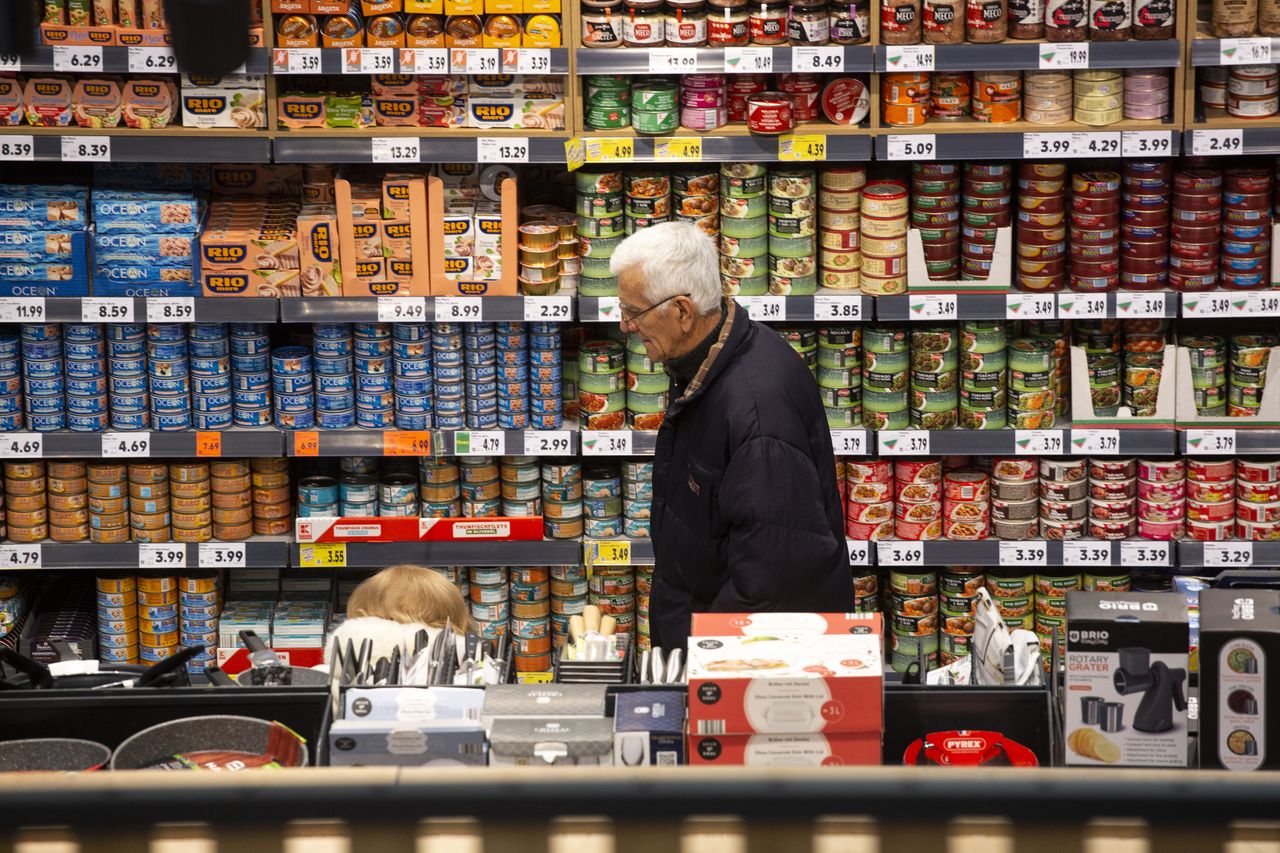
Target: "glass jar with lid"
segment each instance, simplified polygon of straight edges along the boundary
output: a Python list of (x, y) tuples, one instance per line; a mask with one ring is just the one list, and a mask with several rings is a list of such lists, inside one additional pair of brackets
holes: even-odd
[(832, 2), (829, 6), (829, 30), (831, 43), (841, 45), (850, 45), (867, 43), (870, 38), (870, 23), (867, 3), (843, 2)]
[(622, 40), (625, 47), (645, 48), (663, 46), (665, 42), (664, 14), (661, 10), (661, 0), (655, 4), (654, 0), (626, 0), (622, 13)]
[(749, 13), (749, 27), (751, 43), (757, 45), (776, 45), (785, 43), (786, 39), (787, 7), (786, 3), (761, 3), (753, 4)]
[(751, 42), (749, 28), (749, 15), (745, 8), (721, 6), (716, 2), (712, 2), (707, 18), (708, 46), (713, 47), (747, 46)]
[(665, 14), (665, 37), (667, 46), (692, 47), (703, 47), (708, 45), (708, 18), (707, 5), (704, 1), (690, 4), (669, 4)]
[(830, 42), (830, 23), (828, 6), (825, 0), (791, 0), (788, 10), (786, 29), (787, 40), (793, 45), (824, 45)]

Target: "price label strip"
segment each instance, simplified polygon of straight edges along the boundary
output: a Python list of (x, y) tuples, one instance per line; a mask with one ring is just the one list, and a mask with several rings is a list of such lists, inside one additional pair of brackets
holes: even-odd
[(1112, 548), (1110, 542), (1084, 541), (1075, 540), (1062, 542), (1063, 552), (1062, 565), (1071, 567), (1108, 566), (1112, 565)]
[(759, 322), (770, 322), (783, 321), (787, 320), (786, 297), (780, 296), (748, 296), (746, 297), (738, 297), (738, 301), (745, 305), (752, 320)]
[(483, 320), (483, 297), (436, 297), (435, 302), (435, 322), (462, 322), (479, 322)]
[(629, 162), (634, 160), (635, 154), (634, 140), (629, 139), (588, 138), (584, 140), (585, 150), (585, 161), (591, 163), (616, 162)]
[(1023, 133), (1023, 155), (1028, 158), (1055, 156), (1067, 158), (1081, 158), (1101, 156), (1119, 156), (1121, 149), (1121, 134), (1117, 132), (1071, 132), (1067, 133)]
[(999, 546), (999, 565), (1003, 567), (1011, 567), (1046, 566), (1048, 561), (1047, 542), (1040, 540), (1030, 540), (1026, 541), (1000, 541)]
[(454, 454), (461, 456), (496, 456), (505, 454), (505, 433), (499, 430), (486, 430), (484, 431), (458, 431), (454, 433)]
[(820, 294), (813, 297), (813, 304), (814, 320), (819, 321), (825, 320), (838, 321), (855, 321), (863, 319), (863, 303), (861, 295), (846, 295)]
[(863, 567), (871, 565), (871, 542), (863, 540), (846, 540), (846, 545), (849, 563), (851, 567)]
[(1040, 70), (1088, 69), (1090, 57), (1090, 44), (1086, 42), (1063, 42), (1059, 43), (1037, 45), (1038, 51), (1038, 66)]
[(1244, 153), (1243, 129), (1235, 129), (1209, 130), (1191, 130), (1192, 142), (1192, 154), (1198, 156), (1229, 155), (1239, 155)]
[(1060, 430), (1015, 430), (1014, 450), (1016, 455), (1058, 455), (1064, 453), (1064, 432)]
[(318, 456), (319, 452), (319, 434), (315, 431), (301, 431), (294, 433), (293, 450), (293, 455), (301, 457), (308, 456)]
[(103, 70), (103, 48), (96, 46), (75, 46), (55, 45), (53, 49), (53, 68), (55, 72), (72, 73), (97, 72)]
[(197, 431), (196, 436), (196, 456), (201, 458), (214, 457), (222, 457), (222, 433), (215, 431)]
[[(348, 50), (345, 54), (349, 57), (345, 65), (345, 73), (374, 74), (392, 74), (395, 70), (395, 53), (393, 49), (387, 48), (362, 48), (355, 51)], [(350, 56), (354, 52), (355, 56)]]
[(0, 299), (0, 322), (21, 323), (41, 323), (45, 321), (46, 311), (46, 303), (44, 298), (20, 297), (5, 297)]
[(160, 298), (147, 298), (146, 303), (147, 319), (149, 323), (179, 323), (194, 322), (195, 301), (193, 297), (162, 297)]
[(1047, 294), (1011, 293), (1006, 296), (1006, 319), (1054, 320), (1057, 306), (1055, 295)]
[(1123, 318), (1164, 318), (1166, 310), (1165, 294), (1161, 292), (1155, 293), (1126, 293), (1117, 295), (1117, 316)]
[(1123, 157), (1153, 156), (1171, 156), (1175, 154), (1172, 131), (1123, 131), (1122, 136), (1121, 152)]
[(1075, 454), (1090, 455), (1116, 455), (1120, 453), (1120, 431), (1116, 429), (1072, 429), (1068, 452)]
[(43, 458), (43, 433), (5, 433), (0, 438), (0, 454), (7, 458)]
[(1236, 429), (1186, 429), (1186, 454), (1191, 455), (1219, 455), (1232, 456), (1236, 454)]
[(773, 50), (769, 47), (724, 47), (724, 71), (728, 74), (740, 74), (753, 73), (768, 74), (773, 72)]
[(400, 73), (408, 75), (440, 75), (447, 74), (449, 70), (449, 51), (445, 49), (401, 49), (399, 58), (400, 66)]
[(808, 134), (792, 134), (779, 137), (778, 144), (778, 160), (783, 161), (814, 161), (826, 159), (827, 145), (827, 139), (825, 135)]
[(420, 140), (412, 137), (372, 137), (371, 142), (371, 160), (375, 163), (418, 163), (421, 157)]
[(879, 452), (883, 455), (928, 455), (930, 451), (930, 434), (928, 430), (882, 430), (877, 433), (879, 444)]
[(1204, 542), (1203, 547), (1203, 565), (1207, 567), (1240, 568), (1252, 567), (1254, 561), (1253, 542)]
[(66, 162), (110, 162), (111, 158), (112, 142), (111, 137), (103, 136), (62, 136), (60, 146), (61, 161)]
[(203, 568), (245, 568), (247, 547), (245, 543), (224, 544), (214, 543), (200, 543), (198, 549), (198, 567)]
[(143, 543), (138, 545), (138, 560), (139, 568), (148, 569), (184, 568), (187, 562), (186, 547), (180, 544), (161, 544)]
[(1058, 297), (1058, 316), (1062, 319), (1106, 318), (1108, 307), (1106, 295), (1089, 295), (1061, 293)]
[(416, 323), (426, 322), (427, 315), (426, 297), (377, 297), (377, 314), (379, 323), (393, 323), (397, 322)]
[(609, 430), (605, 431), (591, 430), (582, 430), (581, 435), (582, 451), (583, 455), (594, 456), (626, 456), (633, 455), (633, 437), (631, 431), (625, 430)]
[(85, 323), (101, 323), (105, 322), (130, 323), (134, 322), (134, 303), (133, 298), (86, 297), (81, 300), (81, 320)]
[(142, 432), (104, 432), (101, 436), (100, 454), (102, 458), (128, 458), (132, 457), (145, 458), (150, 456), (150, 433)]
[(35, 160), (34, 143), (34, 137), (27, 135), (7, 136), (0, 138), (0, 160), (7, 161), (31, 161)]
[(925, 546), (923, 542), (913, 541), (879, 541), (877, 545), (877, 561), (878, 565), (899, 566), (920, 566), (925, 564)]
[(886, 47), (886, 70), (890, 72), (931, 72), (935, 70), (936, 58), (934, 45), (903, 45)]
[(660, 161), (701, 161), (703, 156), (702, 141), (699, 137), (659, 137), (654, 140), (655, 160)]
[(531, 430), (524, 433), (524, 440), (523, 453), (528, 456), (558, 456), (569, 455), (572, 451), (572, 443), (571, 432), (566, 430)]
[(929, 159), (935, 157), (937, 152), (936, 135), (932, 134), (906, 135), (902, 134), (892, 134), (887, 136), (886, 143), (886, 156), (888, 160), (910, 160)]
[(477, 162), (484, 163), (528, 163), (530, 156), (530, 143), (528, 137), (481, 137), (476, 140), (477, 148)]
[(834, 454), (838, 456), (863, 456), (867, 454), (867, 429), (832, 429), (831, 434)]
[(1280, 296), (1272, 295), (1265, 293), (1250, 293), (1248, 297), (1247, 314), (1251, 316), (1280, 316)]
[(418, 457), (431, 455), (432, 441), (430, 431), (388, 430), (383, 433), (383, 456), (403, 456)]
[(1187, 317), (1227, 317), (1235, 315), (1244, 315), (1249, 304), (1247, 294), (1240, 298), (1236, 299), (1227, 294), (1209, 293), (1188, 293), (1183, 295), (1182, 302), (1182, 316)]
[(519, 74), (550, 74), (552, 65), (550, 49), (521, 49), (516, 51), (515, 72)]
[(598, 540), (590, 542), (587, 562), (596, 566), (626, 566), (632, 564), (631, 547), (631, 542), (627, 540)]
[(956, 320), (958, 316), (958, 301), (956, 295), (944, 294), (927, 294), (916, 296), (909, 296), (909, 312), (912, 319)]
[(155, 73), (172, 72), (176, 70), (176, 57), (172, 49), (167, 47), (150, 47), (130, 46), (127, 52), (129, 73)]
[[(791, 48), (791, 54), (792, 72), (835, 73), (841, 73), (844, 69), (844, 49), (840, 46), (800, 46)], [(931, 52), (932, 46), (928, 46)]]
[(1219, 43), (1219, 65), (1269, 65), (1272, 61), (1271, 38), (1237, 38), (1233, 39), (1222, 39)]
[(272, 58), (272, 71), (276, 74), (319, 74), (322, 69), (322, 51), (316, 47), (305, 49), (275, 49)]
[(620, 319), (620, 305), (618, 297), (597, 297), (596, 322), (613, 322)]
[(551, 322), (568, 321), (573, 318), (573, 296), (536, 296), (534, 297), (525, 297), (523, 305), (524, 318), (525, 322)]
[(1169, 566), (1170, 562), (1170, 543), (1153, 541), (1137, 540), (1121, 540), (1121, 566), (1130, 568), (1155, 567)]
[(305, 568), (342, 568), (347, 566), (347, 548), (346, 543), (320, 543), (299, 545), (299, 561), (301, 566)]
[(649, 67), (649, 73), (665, 73), (688, 74), (696, 73), (698, 69), (697, 52), (694, 48), (651, 48), (648, 53)]
[(35, 569), (43, 569), (42, 554), (42, 546), (38, 544), (32, 545), (0, 545), (0, 570)]

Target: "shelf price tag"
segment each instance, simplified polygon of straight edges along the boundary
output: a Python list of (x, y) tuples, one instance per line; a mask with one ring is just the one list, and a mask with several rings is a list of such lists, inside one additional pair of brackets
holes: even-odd
[(877, 546), (877, 561), (878, 565), (903, 566), (917, 566), (924, 565), (924, 543), (917, 541), (878, 541)]
[(1045, 429), (1043, 430), (1015, 430), (1015, 455), (1058, 455), (1064, 453), (1064, 430)]
[(1233, 39), (1220, 39), (1219, 44), (1219, 65), (1266, 65), (1272, 63), (1271, 38), (1235, 38)]
[(484, 163), (529, 163), (530, 149), (530, 143), (528, 137), (481, 137), (476, 140), (477, 146), (477, 162)]
[(635, 158), (634, 140), (622, 138), (615, 139), (607, 138), (586, 138), (584, 142), (585, 148), (585, 161), (589, 163), (608, 162), (630, 162)]
[(551, 49), (542, 49), (519, 49), (516, 53), (516, 74), (549, 74), (551, 70)]
[(392, 74), (395, 70), (395, 54), (393, 49), (387, 48), (359, 48), (344, 50), (343, 74)]
[(483, 431), (458, 431), (454, 433), (454, 454), (461, 456), (496, 456), (505, 454), (505, 434), (500, 430), (485, 430)]
[(194, 313), (195, 303), (193, 297), (163, 297), (159, 298), (148, 298), (145, 303), (148, 323), (177, 323), (194, 322)]
[(388, 430), (383, 433), (383, 456), (405, 456), (418, 457), (431, 455), (431, 433), (427, 431)]
[(648, 51), (649, 73), (675, 73), (684, 74), (695, 73), (698, 67), (697, 56), (697, 50), (693, 48), (653, 48)]
[(1143, 156), (1171, 156), (1175, 154), (1173, 143), (1173, 131), (1123, 131), (1122, 135), (1121, 152), (1124, 157)]
[(554, 672), (548, 671), (537, 671), (533, 672), (516, 672), (517, 683), (522, 684), (548, 684), (554, 682)]
[(911, 160), (935, 158), (937, 150), (935, 134), (921, 134), (917, 135), (897, 134), (890, 134), (886, 140), (886, 156), (888, 160)]
[(524, 433), (524, 439), (523, 454), (531, 456), (560, 455), (568, 455), (572, 450), (572, 443), (571, 432), (567, 430), (529, 430)]
[[(839, 73), (844, 72), (844, 49), (840, 46), (801, 46), (791, 48), (791, 56), (792, 72)], [(911, 46), (916, 48), (923, 47), (928, 47), (928, 51), (932, 55), (932, 46)], [(928, 70), (932, 69), (932, 62)]]
[(1071, 293), (1060, 293), (1058, 297), (1058, 315), (1060, 319), (1105, 318), (1107, 314), (1107, 298), (1105, 294), (1088, 295)]
[(678, 160), (683, 161), (701, 161), (703, 156), (702, 143), (701, 137), (660, 137), (655, 139), (655, 160), (662, 161)]
[(34, 545), (0, 545), (0, 570), (7, 569), (43, 569), (42, 558), (42, 545), (36, 544)]
[(958, 316), (958, 300), (956, 296), (951, 294), (925, 294), (927, 295), (909, 296), (909, 318), (917, 319), (956, 320)]
[(1071, 445), (1066, 451), (1073, 454), (1096, 455), (1117, 455), (1120, 451), (1119, 439), (1120, 431), (1116, 429), (1071, 429)]
[(1161, 318), (1165, 317), (1166, 307), (1165, 295), (1162, 291), (1151, 293), (1130, 293), (1118, 294), (1116, 300), (1118, 318)]
[(71, 46), (59, 45), (53, 47), (53, 69), (57, 72), (95, 72), (103, 70), (103, 48), (98, 46)]
[(886, 47), (886, 70), (890, 72), (931, 72), (935, 70), (935, 49), (933, 45), (903, 45)]
[(200, 543), (198, 549), (198, 568), (245, 568), (247, 545), (243, 543), (228, 544), (210, 543)]
[(1056, 299), (1054, 294), (1009, 293), (1006, 297), (1006, 319), (1049, 320), (1055, 318), (1056, 306)]
[(850, 567), (862, 567), (871, 565), (871, 553), (870, 542), (865, 540), (846, 540), (846, 546)]
[(196, 457), (222, 457), (222, 433), (215, 431), (197, 431), (196, 436)]
[(813, 296), (813, 312), (815, 321), (829, 320), (834, 321), (857, 321), (863, 319), (863, 304), (861, 295), (850, 295), (821, 294)]
[(0, 299), (0, 322), (18, 322), (39, 323), (44, 322), (46, 314), (46, 303), (44, 298), (16, 297), (5, 297)]
[(16, 72), (20, 72), (22, 65), (20, 56), (16, 54), (0, 54), (0, 71)]
[(619, 297), (597, 297), (597, 307), (595, 320), (599, 322), (614, 322), (619, 320), (621, 316), (619, 301)]
[(537, 297), (525, 297), (523, 305), (524, 318), (525, 322), (558, 322), (572, 320), (573, 312), (573, 296), (539, 296)]
[(150, 433), (144, 432), (105, 432), (101, 434), (100, 456), (104, 458), (150, 457)]
[(134, 303), (132, 298), (86, 297), (81, 300), (81, 320), (85, 323), (100, 323), (107, 322), (130, 323), (134, 322)]
[(1252, 293), (1247, 295), (1246, 315), (1255, 316), (1280, 316), (1280, 296), (1263, 293)]
[(591, 550), (589, 562), (597, 566), (622, 566), (631, 565), (631, 542), (627, 540), (602, 540), (592, 542), (590, 546)]
[(1165, 566), (1170, 565), (1170, 542), (1165, 542), (1142, 540), (1122, 540), (1120, 549), (1121, 565), (1125, 567), (1142, 567)]
[(773, 72), (773, 52), (771, 47), (724, 47), (724, 72), (728, 74), (761, 73), (767, 74)]
[(347, 543), (319, 543), (299, 545), (299, 560), (302, 567), (307, 568), (342, 568), (347, 566)]
[(582, 454), (588, 456), (626, 456), (633, 455), (633, 437), (630, 430), (583, 430), (581, 434)]
[(127, 53), (129, 73), (153, 73), (172, 72), (176, 70), (176, 57), (172, 49), (168, 47), (151, 47), (129, 46)]
[(838, 456), (862, 456), (867, 454), (867, 429), (832, 429), (831, 436), (834, 454)]
[(1248, 304), (1247, 294), (1242, 296), (1238, 303), (1239, 307), (1231, 295), (1223, 293), (1187, 293), (1182, 296), (1182, 316), (1187, 317), (1227, 317), (1239, 313), (1243, 313)]
[(1100, 156), (1119, 156), (1121, 148), (1121, 134), (1117, 132), (1070, 132), (1068, 133), (1024, 133), (1023, 138), (1023, 147), (1024, 157), (1059, 156), (1069, 158), (1080, 158)]
[(760, 322), (783, 321), (787, 320), (786, 298), (782, 296), (747, 296), (738, 298), (738, 302), (745, 306), (751, 319)]
[(1233, 456), (1236, 452), (1236, 429), (1186, 429), (1186, 454), (1191, 455), (1218, 455)]
[(139, 568), (148, 569), (182, 568), (186, 566), (187, 558), (185, 545), (179, 544), (164, 544), (142, 543), (137, 546), (138, 550), (138, 562)]
[(317, 431), (302, 431), (293, 433), (293, 455), (301, 457), (310, 456), (318, 456), (319, 452), (319, 435)]
[(826, 135), (810, 134), (788, 134), (780, 137), (778, 143), (778, 160), (783, 161), (813, 161), (826, 159), (827, 139)]
[(1042, 540), (1030, 540), (1028, 541), (1000, 541), (999, 546), (999, 566), (1006, 567), (1047, 566), (1047, 543)]
[(274, 49), (272, 57), (272, 70), (274, 74), (317, 74), (321, 72), (322, 66), (322, 51), (316, 47), (305, 49)]
[(572, 172), (582, 167), (586, 161), (585, 141), (581, 138), (575, 137), (564, 142), (567, 171)]
[(928, 455), (930, 451), (930, 432), (926, 430), (882, 430), (877, 432), (879, 447), (879, 452), (883, 455)]
[(111, 158), (111, 137), (101, 136), (62, 136), (60, 146), (61, 161), (66, 162), (109, 162)]
[(1090, 44), (1086, 42), (1060, 42), (1062, 43), (1038, 44), (1038, 66), (1040, 70), (1052, 70), (1085, 69), (1089, 68), (1090, 52)]
[(372, 137), (371, 142), (371, 160), (375, 163), (419, 163), (421, 154), (419, 138), (409, 137)]
[(1243, 129), (1234, 129), (1196, 130), (1191, 131), (1192, 143), (1192, 154), (1198, 156), (1227, 155), (1238, 155), (1244, 153)]
[(435, 302), (435, 322), (446, 322), (483, 321), (483, 297), (436, 297)]
[(429, 49), (407, 48), (401, 49), (399, 54), (400, 73), (408, 75), (440, 75), (449, 73), (449, 51), (445, 49)]
[(0, 435), (0, 455), (9, 458), (43, 458), (43, 433), (23, 433), (15, 432)]
[(389, 323), (400, 322), (417, 323), (426, 322), (427, 316), (426, 297), (378, 297), (377, 304), (378, 323)]
[(1204, 542), (1203, 547), (1203, 566), (1208, 567), (1243, 568), (1252, 566), (1254, 561), (1253, 542)]
[(1063, 552), (1062, 565), (1072, 567), (1110, 566), (1112, 562), (1112, 549), (1109, 542), (1103, 542), (1083, 540), (1063, 541)]
[(0, 161), (34, 161), (34, 137), (27, 135), (20, 136), (6, 136), (0, 139)]
[(474, 75), (500, 73), (501, 55), (499, 49), (484, 49), (469, 48), (465, 49), (453, 49), (451, 56), (451, 74), (464, 73)]

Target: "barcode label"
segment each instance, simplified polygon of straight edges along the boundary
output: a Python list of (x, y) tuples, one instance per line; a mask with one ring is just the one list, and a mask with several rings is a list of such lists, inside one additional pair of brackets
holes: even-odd
[(699, 735), (724, 735), (726, 731), (726, 720), (699, 720), (697, 728)]
[(656, 766), (676, 766), (678, 762), (676, 753), (672, 751), (662, 751), (654, 753), (655, 762)]

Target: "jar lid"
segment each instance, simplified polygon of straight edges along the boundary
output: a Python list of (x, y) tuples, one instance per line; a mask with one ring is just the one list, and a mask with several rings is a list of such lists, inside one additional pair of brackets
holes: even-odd
[(799, 10), (808, 10), (812, 11), (825, 10), (827, 5), (827, 0), (790, 0), (790, 4), (791, 8)]
[(641, 11), (651, 11), (660, 9), (664, 4), (664, 0), (625, 0), (625, 5), (627, 9)]
[(593, 9), (614, 10), (619, 9), (622, 5), (622, 0), (581, 0), (582, 6)]
[(709, 5), (715, 8), (730, 9), (740, 9), (745, 8), (748, 4), (749, 0), (709, 0)]
[(667, 5), (673, 8), (677, 8), (687, 12), (705, 12), (707, 4), (704, 0), (668, 0)]

